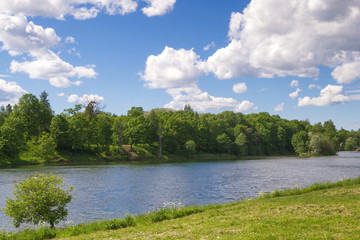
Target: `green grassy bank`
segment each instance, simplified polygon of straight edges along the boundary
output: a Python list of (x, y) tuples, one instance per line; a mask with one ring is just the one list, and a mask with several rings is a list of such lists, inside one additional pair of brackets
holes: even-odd
[(168, 162), (201, 161), (226, 160), (243, 159), (255, 159), (268, 157), (270, 156), (251, 156), (241, 157), (236, 155), (224, 153), (197, 153), (189, 155), (182, 152), (175, 154), (170, 154), (164, 153), (162, 157), (158, 157), (158, 149), (155, 147), (147, 145), (139, 145), (133, 146), (133, 151), (125, 151), (131, 147), (126, 145), (125, 144), (123, 153), (109, 150), (101, 153), (89, 150), (82, 152), (77, 152), (62, 150), (57, 152), (54, 158), (45, 160), (38, 156), (34, 156), (31, 152), (24, 152), (15, 158), (0, 157), (0, 168), (34, 165), (45, 165), (84, 164), (122, 162), (137, 162), (148, 163), (153, 162), (164, 163)]
[(260, 193), (258, 198), (244, 200), (239, 202), (220, 205), (201, 206), (189, 207), (175, 206), (138, 216), (91, 223), (54, 230), (44, 227), (36, 231), (27, 231), (14, 234), (0, 234), (0, 239), (44, 239), (54, 237), (62, 239), (200, 239), (360, 239), (360, 178), (341, 180), (335, 183), (318, 183), (302, 189), (296, 188), (264, 194)]

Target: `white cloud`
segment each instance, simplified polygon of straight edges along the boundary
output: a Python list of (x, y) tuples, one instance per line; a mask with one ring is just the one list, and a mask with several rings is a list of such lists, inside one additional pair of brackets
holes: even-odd
[(75, 39), (71, 36), (67, 36), (69, 37), (66, 37), (65, 42), (66, 43), (74, 44), (75, 43)]
[(186, 50), (184, 49), (176, 50), (172, 48), (166, 47), (165, 48), (162, 53), (156, 56), (152, 55), (147, 57), (145, 73), (140, 77), (147, 82), (146, 85), (150, 88), (169, 88), (192, 87), (196, 84), (198, 79), (202, 73), (200, 68), (201, 62), (198, 61), (199, 56), (192, 50)]
[(315, 89), (316, 88), (317, 89), (321, 89), (321, 87), (315, 84), (311, 84), (307, 87), (311, 90), (311, 89)]
[(176, 0), (145, 0), (149, 5), (149, 6), (142, 8), (143, 13), (147, 16), (150, 17), (163, 15), (173, 10)]
[(94, 66), (79, 66), (75, 67), (64, 61), (56, 54), (49, 49), (60, 43), (60, 39), (52, 28), (46, 28), (36, 25), (32, 22), (28, 22), (26, 17), (22, 15), (9, 16), (4, 14), (0, 14), (0, 40), (3, 44), (2, 49), (8, 51), (9, 54), (13, 56), (26, 54), (28, 59), (21, 62), (14, 60), (11, 63), (10, 69), (12, 73), (23, 72), (28, 74), (30, 78), (37, 79), (48, 80), (52, 86), (61, 87), (68, 87), (72, 85), (80, 85), (79, 81), (72, 82), (68, 79), (73, 77), (80, 78), (94, 78), (97, 74), (94, 69)]
[(18, 100), (22, 95), (27, 93), (27, 91), (23, 89), (15, 82), (8, 82), (2, 79), (0, 79), (0, 105), (4, 105), (4, 106), (9, 104), (14, 105), (18, 102)]
[[(213, 55), (208, 58), (206, 69), (220, 79), (225, 79), (243, 76), (269, 77), (280, 76), (316, 77), (319, 73), (319, 66), (324, 65), (332, 68), (338, 66), (348, 69), (354, 69), (356, 60), (360, 55), (360, 1), (354, 0), (341, 1), (329, 0), (294, 0), (290, 1), (286, 0), (252, 0), (242, 13), (232, 13), (229, 28), (228, 36), (231, 41), (229, 45), (216, 51)], [(359, 77), (354, 71), (348, 72), (344, 69), (341, 73), (335, 72), (334, 77), (340, 82), (350, 82)]]
[(91, 95), (85, 94), (81, 97), (75, 94), (73, 94), (69, 96), (68, 95), (67, 102), (72, 103), (76, 103), (87, 104), (92, 101), (94, 101), (98, 103), (104, 101), (104, 97), (102, 97), (96, 94), (89, 94)]
[(233, 40), (234, 39), (238, 39), (240, 38), (240, 34), (243, 21), (243, 15), (240, 13), (236, 12), (232, 12), (229, 25), (229, 30), (228, 35), (229, 39)]
[(68, 79), (72, 77), (83, 78), (95, 78), (97, 74), (94, 70), (94, 66), (83, 66), (75, 67), (59, 58), (59, 56), (49, 50), (45, 51), (33, 53), (32, 54), (35, 60), (31, 61), (18, 62), (13, 60), (10, 67), (12, 73), (23, 72), (27, 73), (31, 79), (37, 79), (48, 80), (52, 86), (59, 87), (68, 87), (72, 85), (78, 86), (82, 82), (78, 81), (73, 82)]
[(10, 75), (2, 74), (0, 74), (0, 78), (7, 78), (12, 77)]
[(13, 16), (6, 15), (0, 13), (0, 40), (3, 44), (1, 49), (8, 51), (10, 55), (14, 56), (19, 55), (33, 51), (37, 51), (41, 49), (45, 49), (56, 46), (60, 41), (60, 37), (57, 36), (55, 31), (51, 28), (44, 29), (43, 27), (36, 25), (32, 22), (28, 22), (26, 17), (20, 14)]
[(292, 80), (292, 81), (289, 86), (294, 88), (298, 88), (299, 84), (298, 80)]
[(297, 87), (296, 91), (293, 92), (289, 94), (289, 97), (292, 99), (296, 98), (298, 95), (302, 90), (298, 88)]
[(72, 16), (76, 19), (87, 19), (96, 17), (99, 12), (103, 11), (108, 14), (113, 15), (120, 14), (122, 15), (136, 11), (137, 6), (137, 2), (132, 0), (54, 0), (50, 1), (46, 0), (28, 0), (24, 1), (4, 0), (0, 0), (0, 12), (10, 15), (14, 15), (20, 13), (29, 16), (43, 16), (63, 20), (66, 15)]
[(232, 90), (236, 93), (244, 93), (248, 90), (247, 89), (246, 83), (236, 83), (238, 84), (234, 84), (232, 89), (234, 89)]
[(298, 105), (299, 107), (308, 106), (328, 106), (343, 103), (354, 100), (360, 100), (360, 95), (349, 95), (351, 96), (344, 95), (343, 90), (343, 86), (339, 85), (329, 85), (320, 91), (320, 96), (318, 97), (311, 98), (307, 96), (303, 98), (299, 98), (298, 101)]
[(189, 104), (194, 110), (202, 112), (209, 110), (232, 109), (238, 112), (242, 112), (254, 110), (258, 109), (254, 104), (246, 100), (239, 102), (231, 98), (215, 97), (206, 92), (202, 92), (198, 87), (188, 88), (183, 88), (169, 89), (165, 91), (172, 96), (173, 100), (169, 103), (164, 106), (166, 108), (178, 109), (182, 109), (185, 105)]
[(345, 84), (354, 82), (355, 80), (360, 78), (360, 70), (359, 72), (360, 66), (360, 59), (358, 59), (353, 62), (345, 63), (341, 65), (336, 67), (332, 73), (332, 77), (340, 84)]
[(57, 96), (62, 97), (66, 96), (65, 93), (61, 92), (61, 93), (56, 94)]
[(140, 74), (142, 79), (146, 82), (146, 86), (150, 88), (164, 88), (168, 94), (172, 96), (173, 100), (164, 106), (168, 108), (181, 109), (187, 104), (189, 104), (196, 110), (202, 112), (211, 109), (215, 110), (224, 109), (232, 109), (236, 111), (244, 111), (255, 110), (256, 108), (253, 103), (247, 101), (239, 102), (231, 98), (215, 97), (206, 92), (202, 92), (197, 85), (199, 77), (204, 74), (203, 63), (199, 59), (199, 57), (192, 49), (188, 50), (182, 49), (176, 50), (172, 48), (165, 47), (162, 53), (158, 55), (152, 55), (147, 58), (145, 71), (144, 74)]
[(279, 112), (284, 110), (284, 103), (281, 103), (275, 107), (274, 110), (275, 112)]
[(215, 42), (212, 41), (212, 42), (206, 45), (203, 49), (205, 51), (207, 51), (211, 49), (209, 48), (214, 48), (215, 46)]

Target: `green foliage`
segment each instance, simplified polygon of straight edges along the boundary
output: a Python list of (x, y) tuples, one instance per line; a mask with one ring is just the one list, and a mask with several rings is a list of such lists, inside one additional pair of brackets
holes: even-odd
[(25, 129), (25, 125), (22, 119), (13, 115), (10, 116), (10, 117), (6, 119), (0, 130), (4, 146), (3, 148), (4, 154), (8, 156), (13, 157), (17, 156), (25, 146), (25, 138), (24, 133)]
[(235, 143), (237, 145), (238, 149), (237, 155), (244, 156), (246, 156), (248, 153), (247, 138), (245, 134), (241, 132), (240, 132), (236, 138)]
[(185, 152), (187, 155), (191, 155), (196, 153), (196, 143), (192, 140), (190, 140), (186, 142), (184, 148)]
[(45, 161), (49, 161), (55, 157), (56, 155), (56, 150), (57, 146), (54, 140), (50, 134), (44, 132), (40, 137), (38, 141), (39, 145), (38, 148), (38, 152), (39, 156), (45, 160)]
[(336, 151), (333, 140), (328, 136), (325, 136), (321, 134), (317, 133), (313, 134), (314, 133), (310, 133), (310, 139), (309, 148), (310, 152), (314, 155), (331, 155), (335, 154)]
[(69, 124), (65, 116), (61, 114), (54, 117), (53, 116), (50, 127), (50, 132), (52, 137), (59, 148), (66, 148), (71, 147), (69, 133)]
[(355, 139), (352, 137), (348, 137), (346, 140), (344, 148), (345, 151), (352, 151), (355, 149), (353, 148), (357, 146)]
[(228, 135), (227, 135), (224, 133), (220, 135), (216, 138), (216, 140), (218, 144), (218, 148), (219, 152), (223, 152), (222, 153), (226, 152), (230, 152), (231, 140)]
[(72, 197), (70, 193), (74, 188), (70, 186), (69, 190), (64, 190), (63, 178), (52, 174), (37, 174), (15, 184), (13, 194), (15, 199), (7, 198), (6, 201), (6, 207), (4, 210), (5, 214), (13, 219), (14, 226), (18, 228), (23, 223), (29, 223), (38, 224), (41, 222), (49, 223), (51, 227), (63, 220), (66, 219), (68, 212), (65, 205), (71, 201)]
[(309, 149), (309, 142), (308, 133), (305, 131), (301, 131), (293, 135), (291, 142), (293, 146), (296, 153), (300, 155), (301, 154), (307, 153)]
[[(7, 158), (17, 158), (30, 160), (26, 157), (38, 156), (39, 139), (45, 144), (42, 150), (47, 161), (53, 160), (54, 154), (48, 154), (44, 149), (53, 149), (53, 145), (51, 140), (40, 139), (43, 132), (49, 133), (56, 144), (58, 152), (62, 150), (70, 151), (74, 154), (92, 154), (96, 156), (113, 157), (118, 154), (122, 154), (123, 144), (130, 144), (130, 150), (137, 144), (144, 144), (158, 149), (153, 157), (167, 158), (167, 154), (180, 154), (188, 151), (186, 144), (189, 139), (193, 140), (196, 144), (196, 153), (229, 153), (238, 156), (296, 154), (303, 156), (312, 155), (324, 155), (333, 154), (339, 150), (351, 150), (360, 143), (360, 131), (349, 131), (342, 129), (338, 131), (331, 120), (325, 122), (312, 125), (307, 121), (281, 119), (278, 115), (271, 115), (265, 112), (246, 114), (225, 111), (218, 114), (205, 113), (199, 114), (193, 111), (189, 105), (185, 106), (184, 110), (156, 109), (146, 112), (140, 107), (132, 107), (125, 116), (117, 116), (101, 111), (96, 102), (89, 102), (84, 110), (81, 105), (77, 105), (73, 108), (64, 110), (64, 113), (53, 116), (47, 93), (43, 91), (39, 99), (31, 94), (25, 94), (13, 108), (9, 105), (0, 109), (0, 156)], [(16, 162), (12, 159), (8, 162)]]

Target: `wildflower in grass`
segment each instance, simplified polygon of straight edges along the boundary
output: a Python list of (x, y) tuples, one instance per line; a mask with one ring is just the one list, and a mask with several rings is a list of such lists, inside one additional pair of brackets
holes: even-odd
[(263, 192), (259, 192), (259, 198), (263, 198), (264, 197), (264, 193)]

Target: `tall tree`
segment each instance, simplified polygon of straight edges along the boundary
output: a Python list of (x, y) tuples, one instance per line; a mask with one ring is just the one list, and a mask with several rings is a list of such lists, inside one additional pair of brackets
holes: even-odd
[(120, 153), (123, 153), (124, 134), (125, 122), (125, 117), (123, 116), (119, 116), (114, 119), (112, 129), (112, 136), (114, 144), (116, 144)]

